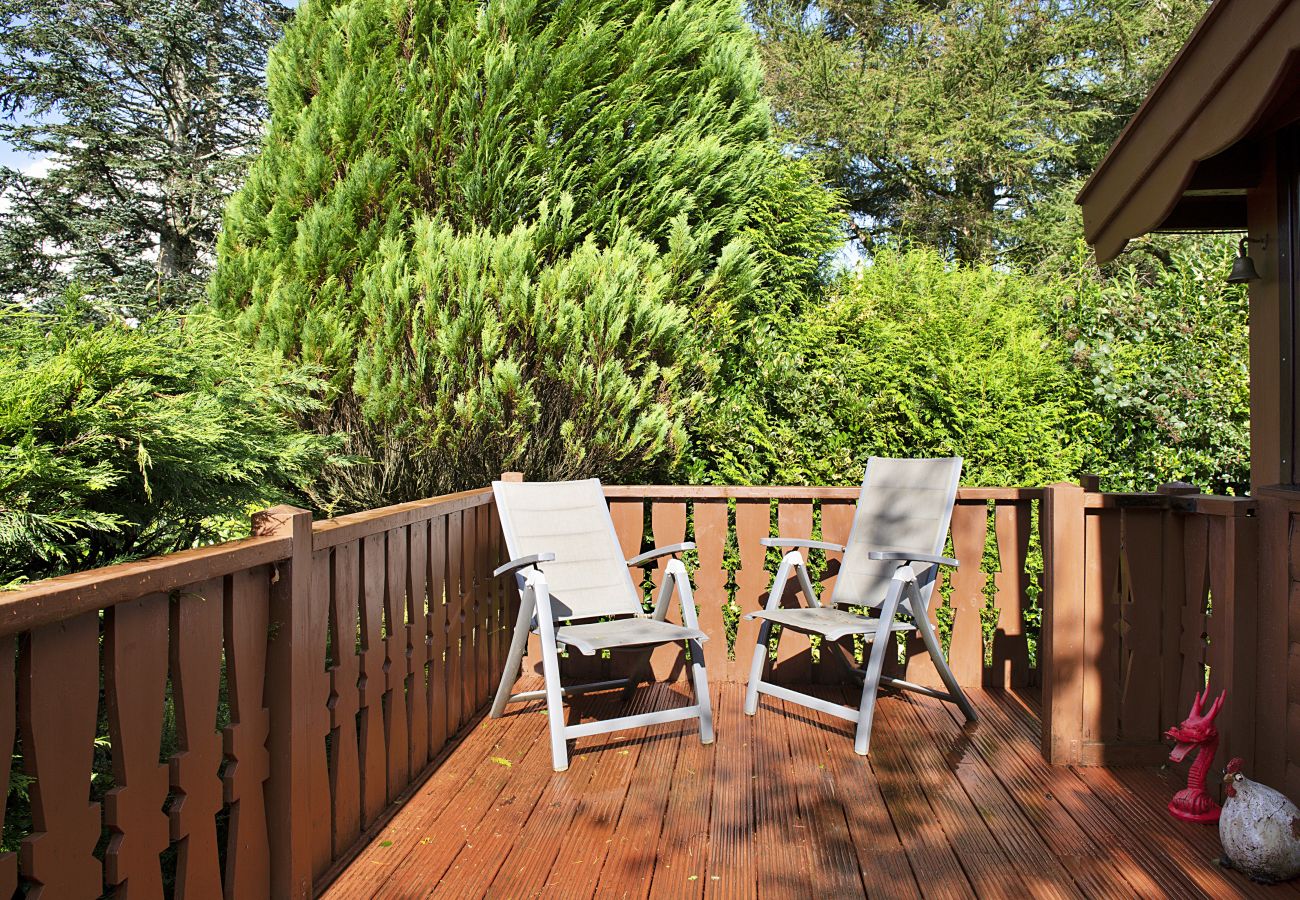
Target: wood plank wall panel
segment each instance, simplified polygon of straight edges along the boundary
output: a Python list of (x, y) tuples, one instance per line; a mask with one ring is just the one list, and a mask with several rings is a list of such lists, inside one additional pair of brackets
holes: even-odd
[[(837, 684), (846, 677), (845, 667), (856, 664), (853, 658), (854, 643), (851, 638), (830, 646), (823, 642), (820, 653), (820, 661), (814, 668), (814, 678), (818, 683)], [(846, 501), (824, 501), (820, 505), (822, 540), (842, 545), (847, 544), (856, 508), (854, 503)], [(821, 600), (828, 605), (832, 598), (842, 555), (838, 553), (828, 553), (826, 573), (821, 586)], [(897, 640), (891, 633), (890, 640), (891, 647), (886, 653), (886, 672), (901, 678), (901, 671), (897, 671)]]
[(314, 551), (312, 559), (311, 604), (308, 617), (310, 669), (311, 733), (309, 747), (311, 798), (313, 804), (311, 820), (311, 869), (313, 877), (320, 877), (328, 869), (333, 857), (332, 813), (333, 801), (331, 796), (328, 745), (332, 728), (330, 708), (331, 680), (327, 657), (329, 645), (329, 619), (332, 590), (332, 548)]
[(1167, 517), (1160, 511), (1134, 509), (1123, 511), (1123, 535), (1122, 582), (1127, 588), (1121, 596), (1119, 677), (1110, 679), (1119, 695), (1117, 738), (1127, 741), (1159, 741), (1162, 731), (1174, 722), (1163, 723), (1160, 714), (1160, 682), (1162, 675), (1160, 657), (1151, 650), (1160, 646), (1164, 591), (1163, 567), (1152, 563), (1160, 560)]
[[(759, 542), (770, 533), (770, 505), (768, 500), (737, 500), (735, 506), (736, 538), (740, 566), (733, 576), (736, 583), (736, 600), (742, 614), (766, 606), (770, 577), (765, 568), (766, 550)], [(738, 680), (747, 677), (759, 628), (757, 621), (749, 621), (742, 618), (738, 621), (734, 650), (735, 665), (733, 671)]]
[(205, 898), (222, 896), (222, 884), (216, 818), (223, 805), (223, 786), (220, 776), (223, 760), (222, 736), (216, 731), (221, 677), (224, 621), (224, 579), (218, 578), (178, 591), (171, 604), (170, 664), (176, 721), (177, 750), (169, 760), (171, 789), (175, 796), (169, 810), (171, 840), (177, 845), (175, 888), (177, 898)]
[[(985, 605), (984, 589), (989, 577), (981, 570), (988, 528), (988, 503), (982, 502), (960, 503), (954, 507), (951, 525), (951, 537), (954, 553), (961, 565), (950, 574), (952, 586), (951, 602), (954, 614), (949, 655), (950, 667), (961, 685), (978, 685), (982, 683), (984, 655), (981, 613)], [(932, 606), (937, 600), (937, 593), (932, 599)]]
[(448, 521), (444, 516), (430, 521), (429, 580), (429, 630), (431, 638), (428, 700), (429, 704), (429, 739), (430, 753), (435, 755), (442, 750), (453, 731), (449, 726), (448, 700), (449, 696), (447, 659), (448, 649), (447, 555)]
[[(807, 635), (791, 632), (783, 636), (778, 647), (778, 655), (772, 674), (773, 679), (788, 683), (806, 683), (812, 681), (811, 643)], [(778, 503), (777, 514), (777, 535), (788, 538), (811, 539), (814, 519), (814, 512), (811, 500), (783, 500)], [(802, 595), (796, 578), (788, 580), (781, 605), (788, 607), (807, 607), (810, 601)], [(808, 562), (809, 550), (801, 550), (804, 560)]]
[(160, 761), (167, 684), (169, 599), (165, 594), (156, 594), (116, 605), (105, 612), (104, 683), (115, 785), (104, 798), (105, 823), (112, 833), (105, 855), (105, 880), (120, 896), (162, 897), (163, 885), (160, 855), (170, 844), (169, 822), (164, 807), (170, 788), (167, 766)]
[(1029, 656), (1024, 615), (1029, 607), (1028, 593), (1030, 577), (1026, 568), (1031, 535), (1032, 508), (1030, 502), (995, 502), (995, 538), (997, 547), (998, 569), (994, 575), (995, 587), (995, 602), (998, 612), (991, 651), (992, 664), (988, 674), (989, 686), (1023, 686), (1029, 683)]
[(329, 710), (331, 734), (330, 789), (333, 805), (331, 824), (333, 854), (337, 856), (351, 846), (360, 835), (362, 821), (361, 746), (358, 740), (358, 714), (361, 708), (362, 693), (358, 683), (361, 677), (361, 658), (357, 651), (361, 563), (360, 542), (353, 540), (333, 548), (333, 572), (329, 622), (333, 664), (329, 670), (330, 686)]
[(270, 874), (267, 821), (265, 811), (265, 783), (271, 770), (267, 745), (270, 722), (269, 712), (264, 703), (268, 619), (271, 576), (261, 567), (231, 575), (225, 613), (228, 688), (231, 722), (224, 733), (227, 764), (224, 771), (225, 801), (231, 807), (227, 839), (225, 884), (228, 897), (263, 897), (268, 889)]
[[(651, 505), (651, 545), (655, 547), (671, 546), (685, 541), (687, 532), (687, 504), (683, 502), (657, 502)], [(651, 664), (657, 680), (675, 680), (683, 673), (683, 655), (680, 645), (672, 644), (657, 647), (651, 655)], [(666, 576), (667, 556), (654, 561), (652, 575), (654, 587), (651, 599), (657, 601)], [(668, 619), (678, 624), (682, 623), (676, 595), (673, 595), (668, 613)]]
[(407, 682), (407, 700), (409, 731), (408, 753), (412, 774), (421, 771), (430, 760), (428, 687), (430, 642), (428, 609), (429, 605), (429, 522), (412, 523), (409, 529), (407, 584), (408, 607), (404, 626), (409, 676)]
[(729, 574), (724, 568), (724, 557), (729, 531), (729, 510), (725, 500), (697, 502), (693, 505), (694, 527), (694, 539), (698, 549), (698, 566), (693, 574), (696, 601), (699, 611), (699, 626), (710, 638), (704, 645), (706, 671), (710, 679), (719, 682), (730, 678), (730, 666), (724, 621), (724, 608), (728, 602), (727, 585)]
[[(17, 684), (16, 661), (17, 643), (15, 636), (0, 638), (0, 760), (11, 760), (17, 734)], [(0, 897), (12, 897), (18, 887), (18, 855), (13, 852), (0, 853)], [(0, 821), (6, 813), (11, 777), (12, 765), (0, 764)]]
[(19, 667), (19, 717), (25, 772), (36, 781), (30, 786), (32, 833), (21, 842), (20, 873), (32, 884), (26, 896), (52, 900), (64, 897), (95, 897), (103, 891), (102, 865), (93, 853), (100, 836), (100, 805), (89, 801), (87, 775), (92, 769), (99, 689), (99, 613), (89, 613), (31, 630), (26, 636)]
[(386, 756), (386, 799), (390, 803), (410, 781), (409, 742), (406, 690), (408, 660), (407, 649), (408, 640), (405, 618), (407, 607), (408, 535), (405, 527), (387, 531), (387, 550), (384, 586), (384, 692), (383, 697)]
[(360, 748), (361, 827), (369, 827), (381, 814), (386, 804), (387, 784), (384, 711), (385, 676), (383, 671), (385, 651), (382, 633), (384, 593), (384, 581), (386, 574), (386, 535), (380, 533), (366, 536), (361, 543), (360, 652), (358, 737)]

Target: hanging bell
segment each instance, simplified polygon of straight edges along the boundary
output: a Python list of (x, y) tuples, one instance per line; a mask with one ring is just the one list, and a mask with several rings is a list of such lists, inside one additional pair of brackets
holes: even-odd
[(1239, 244), (1239, 254), (1234, 260), (1231, 272), (1226, 281), (1230, 284), (1236, 284), (1247, 283), (1260, 278), (1252, 258), (1247, 254), (1247, 244), (1250, 238), (1243, 238)]

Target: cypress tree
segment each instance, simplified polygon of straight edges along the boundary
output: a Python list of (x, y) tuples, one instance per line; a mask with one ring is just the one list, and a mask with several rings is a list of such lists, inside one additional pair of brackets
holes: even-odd
[(253, 342), (333, 371), (331, 409), (321, 428), (346, 431), (375, 465), (350, 467), (332, 490), (345, 506), (394, 501), (480, 484), (503, 469), (520, 468), (533, 479), (599, 474), (610, 479), (645, 477), (670, 464), (681, 450), (690, 416), (726, 357), (754, 324), (790, 313), (817, 281), (818, 265), (836, 241), (833, 201), (774, 141), (753, 37), (731, 0), (309, 0), (272, 56), (268, 77), (272, 118), (262, 154), (226, 214), (211, 297)]

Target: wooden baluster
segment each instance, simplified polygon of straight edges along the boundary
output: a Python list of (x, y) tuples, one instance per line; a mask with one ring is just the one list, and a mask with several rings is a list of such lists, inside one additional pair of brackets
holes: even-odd
[(1208, 518), (1204, 516), (1188, 516), (1184, 523), (1184, 595), (1180, 618), (1182, 626), (1179, 646), (1182, 662), (1179, 678), (1178, 707), (1184, 711), (1178, 715), (1185, 715), (1194, 697), (1203, 687), (1203, 667), (1205, 656), (1206, 609), (1208, 594)]
[(409, 677), (408, 681), (409, 755), (412, 773), (419, 773), (429, 761), (429, 745), (428, 668), (430, 643), (428, 631), (428, 582), (429, 524), (427, 520), (412, 523), (409, 528), (408, 575), (407, 653)]
[[(812, 679), (811, 644), (808, 636), (800, 633), (790, 632), (783, 635), (779, 645), (774, 678), (786, 684), (808, 684)], [(813, 508), (810, 500), (782, 500), (778, 506), (778, 535), (783, 537), (811, 539), (813, 522)], [(811, 601), (803, 597), (799, 589), (797, 578), (791, 578), (787, 585), (781, 605), (788, 607), (805, 607), (811, 605)], [(805, 549), (800, 551), (806, 563), (811, 552)]]
[(105, 610), (104, 677), (115, 786), (105, 795), (105, 823), (113, 833), (105, 855), (105, 876), (116, 897), (161, 897), (163, 889), (160, 855), (170, 844), (168, 816), (162, 810), (170, 789), (167, 766), (159, 762), (166, 697), (168, 650), (168, 596), (154, 593), (135, 601), (122, 602)]
[(360, 709), (360, 658), (357, 652), (361, 557), (359, 541), (350, 541), (334, 547), (330, 622), (333, 665), (329, 673), (330, 694), (329, 705), (331, 735), (330, 790), (333, 799), (332, 836), (333, 855), (337, 857), (351, 847), (361, 833), (362, 767), (358, 744), (358, 713)]
[(408, 578), (408, 537), (406, 527), (387, 531), (387, 561), (384, 592), (386, 629), (384, 642), (385, 654), (384, 668), (385, 698), (385, 736), (387, 755), (387, 798), (390, 803), (408, 784), (410, 775), (408, 715), (406, 689), (408, 670), (406, 613), (408, 606), (407, 594)]
[(710, 678), (717, 684), (730, 678), (723, 608), (727, 601), (727, 571), (722, 567), (729, 528), (729, 510), (725, 500), (711, 501), (698, 501), (693, 504), (695, 541), (697, 545), (699, 562), (694, 575), (696, 604), (699, 608), (699, 626), (710, 638), (703, 645), (706, 669)]
[(971, 503), (958, 503), (953, 510), (951, 533), (954, 553), (962, 565), (950, 574), (952, 581), (951, 603), (955, 611), (949, 653), (949, 665), (960, 685), (978, 687), (982, 684), (984, 652), (981, 614), (985, 603), (984, 589), (988, 578), (981, 568), (988, 528), (988, 509), (985, 500)]
[(491, 676), (489, 667), (490, 647), (495, 638), (492, 628), (491, 617), (492, 604), (491, 595), (493, 578), (489, 564), (490, 554), (490, 540), (489, 535), (490, 513), (488, 505), (475, 508), (476, 534), (474, 565), (474, 589), (476, 622), (475, 697), (473, 707), (476, 711), (487, 701)]
[(269, 897), (270, 865), (264, 788), (271, 769), (267, 745), (270, 717), (264, 702), (271, 574), (265, 566), (231, 575), (225, 614), (227, 673), (231, 723), (223, 732), (227, 765), (223, 775), (226, 804), (230, 806), (225, 883), (227, 898)]
[(310, 765), (310, 790), (313, 803), (311, 821), (311, 872), (314, 879), (323, 874), (332, 861), (333, 808), (327, 742), (332, 729), (330, 707), (331, 684), (327, 663), (327, 654), (332, 586), (332, 554), (330, 548), (313, 552), (311, 602), (308, 616), (310, 668), (311, 735), (308, 745)]
[[(846, 677), (846, 666), (856, 666), (852, 653), (853, 644), (851, 639), (846, 639), (842, 642), (834, 644), (823, 642), (821, 650), (821, 661), (814, 669), (813, 680), (825, 683), (842, 683)], [(840, 501), (823, 501), (821, 505), (822, 540), (842, 545), (847, 544), (857, 503)], [(834, 594), (834, 587), (843, 556), (838, 553), (827, 553), (827, 573), (823, 581), (821, 592), (822, 603), (829, 605)], [(897, 668), (897, 653), (896, 640), (892, 634), (889, 639), (891, 646), (886, 652), (885, 671), (901, 676), (901, 672), (894, 672)], [(842, 663), (832, 658), (837, 653)]]
[(449, 702), (447, 661), (448, 645), (447, 560), (448, 520), (446, 516), (437, 516), (430, 521), (429, 588), (429, 628), (431, 639), (428, 694), (430, 733), (430, 755), (435, 755), (441, 751), (450, 733), (448, 708)]
[[(929, 687), (942, 688), (943, 684), (925, 646), (916, 633), (912, 632), (907, 636), (906, 647), (905, 679)], [(934, 586), (928, 603), (927, 617), (936, 636), (942, 642), (938, 623), (937, 610), (943, 603), (942, 589), (946, 573), (941, 570), (936, 576)]]
[(458, 721), (458, 728), (466, 727), (476, 708), (474, 686), (476, 649), (474, 574), (474, 560), (477, 549), (475, 511), (470, 509), (461, 513), (461, 551), (459, 557), (458, 582), (459, 586), (460, 650), (459, 684), (460, 688), (460, 717)]
[(463, 720), (463, 692), (464, 676), (463, 663), (464, 597), (461, 587), (463, 564), (463, 518), (461, 512), (452, 512), (448, 517), (446, 596), (448, 628), (447, 633), (446, 688), (448, 703), (448, 736), (458, 731)]
[(1122, 511), (1098, 509), (1086, 513), (1084, 528), (1084, 579), (1083, 590), (1082, 671), (1080, 675), (1082, 690), (1081, 738), (1083, 743), (1113, 741), (1118, 731), (1118, 689), (1122, 594), (1131, 590), (1122, 560)]
[(998, 620), (994, 637), (992, 667), (989, 674), (991, 685), (1003, 687), (1028, 685), (1029, 663), (1024, 614), (1028, 606), (1029, 576), (1025, 569), (1030, 538), (1031, 512), (1029, 504), (1021, 501), (995, 503), (995, 530), (999, 567), (994, 577), (996, 589), (995, 602), (998, 608)]
[[(661, 547), (680, 543), (685, 540), (687, 512), (685, 503), (655, 501), (651, 507), (652, 546)], [(651, 655), (651, 664), (658, 681), (673, 681), (684, 672), (682, 648), (678, 643), (657, 647)], [(655, 588), (653, 596), (656, 600), (665, 577), (667, 557), (657, 560), (653, 577)], [(679, 606), (670, 608), (669, 619), (681, 623)]]
[(1124, 510), (1123, 561), (1127, 590), (1121, 595), (1122, 615), (1111, 638), (1119, 647), (1119, 665), (1102, 676), (1111, 683), (1118, 706), (1110, 708), (1120, 720), (1115, 738), (1158, 742), (1167, 724), (1160, 721), (1160, 694), (1161, 660), (1153, 648), (1159, 647), (1162, 607), (1165, 591), (1162, 562), (1163, 533), (1166, 517), (1162, 510)]
[[(17, 729), (16, 665), (16, 638), (11, 635), (0, 639), (0, 821), (4, 821), (11, 780), (12, 757)], [(18, 854), (11, 852), (0, 853), (0, 897), (12, 897), (17, 890), (18, 880)]]
[(23, 644), (19, 667), (19, 716), (26, 774), (36, 779), (30, 788), (32, 833), (21, 842), (20, 867), (23, 876), (33, 883), (25, 896), (31, 898), (97, 897), (103, 892), (102, 866), (93, 853), (100, 837), (100, 804), (89, 802), (89, 774), (92, 770), (99, 692), (99, 613), (93, 612), (31, 630)]
[[(609, 503), (610, 513), (624, 559), (629, 559), (641, 553), (643, 544), (644, 522), (644, 504), (640, 501), (617, 500)], [(574, 677), (581, 681), (593, 681), (611, 677), (608, 667), (591, 666), (581, 655), (575, 654), (565, 661), (565, 671), (575, 672)], [(629, 574), (638, 599), (644, 603), (643, 583), (645, 576), (645, 567), (629, 567)], [(640, 665), (643, 657), (639, 654), (634, 657), (626, 653), (621, 661), (624, 666)], [(534, 642), (530, 642), (530, 653), (533, 652)]]
[(171, 666), (178, 749), (170, 759), (171, 788), (175, 798), (169, 808), (171, 841), (177, 844), (176, 899), (218, 897), (223, 892), (215, 818), (223, 806), (223, 789), (220, 774), (223, 762), (222, 742), (217, 726), (223, 651), (223, 615), (225, 607), (225, 579), (217, 578), (180, 591), (171, 605)]
[[(735, 510), (736, 534), (740, 565), (734, 576), (737, 586), (736, 600), (742, 615), (765, 607), (771, 579), (765, 568), (766, 549), (759, 541), (770, 534), (770, 506), (768, 500), (737, 500)], [(758, 623), (741, 618), (737, 627), (735, 650), (735, 667), (738, 675), (747, 675), (757, 637)]]
[(498, 512), (494, 504), (488, 506), (489, 526), (489, 559), (487, 576), (489, 580), (492, 609), (493, 637), (489, 666), (489, 696), (494, 693), (502, 675), (514, 623), (511, 615), (507, 579), (493, 577), (490, 571), (507, 561), (504, 555), (503, 537)]
[(385, 654), (382, 629), (386, 571), (385, 534), (379, 533), (362, 538), (360, 633), (361, 638), (359, 735), (361, 758), (362, 825), (368, 828), (382, 812), (386, 805), (387, 771), (383, 698), (386, 689), (384, 668)]

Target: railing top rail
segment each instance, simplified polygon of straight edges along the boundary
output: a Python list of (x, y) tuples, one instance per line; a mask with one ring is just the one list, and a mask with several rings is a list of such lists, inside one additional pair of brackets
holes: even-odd
[[(855, 501), (861, 492), (859, 487), (691, 485), (604, 485), (604, 492), (608, 499), (684, 501), (738, 499), (753, 500), (818, 500)], [(963, 487), (958, 490), (957, 501), (1016, 501), (1041, 499), (1045, 490), (1041, 488), (1009, 487)]]
[(166, 592), (187, 585), (289, 558), (292, 540), (284, 534), (254, 537), (76, 573), (40, 581), (15, 591), (0, 593), (0, 638), (155, 593)]
[(1209, 516), (1240, 517), (1252, 515), (1259, 505), (1254, 497), (1238, 497), (1202, 494), (1170, 494), (1127, 492), (1102, 493), (1098, 492), (1089, 492), (1084, 495), (1083, 507), (1092, 510), (1121, 509), (1148, 509), (1159, 510), (1170, 509)]
[(332, 518), (313, 523), (313, 550), (318, 551), (374, 534), (451, 513), (492, 503), (492, 488), (485, 487)]

